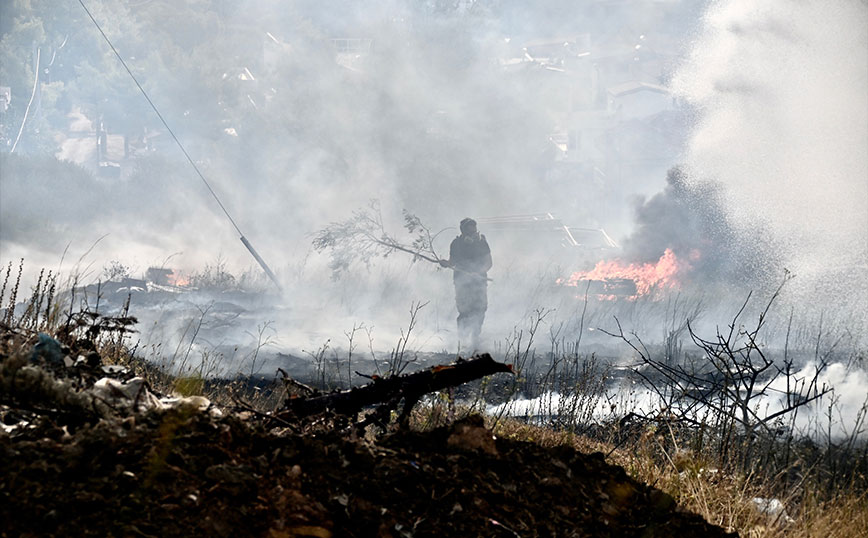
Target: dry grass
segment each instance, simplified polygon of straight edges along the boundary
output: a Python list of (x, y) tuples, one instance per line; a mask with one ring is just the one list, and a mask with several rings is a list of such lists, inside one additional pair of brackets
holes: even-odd
[[(618, 445), (569, 432), (529, 425), (515, 420), (488, 418), (496, 436), (521, 441), (532, 442), (545, 447), (568, 445), (586, 453), (603, 452), (611, 464), (623, 467), (630, 475), (671, 495), (686, 509), (701, 515), (708, 521), (752, 538), (796, 537), (853, 538), (868, 535), (868, 498), (863, 488), (839, 489), (832, 493), (811, 482), (798, 483), (783, 493), (774, 478), (720, 472), (707, 458), (680, 446), (674, 437), (650, 428), (628, 444)], [(176, 393), (183, 395), (203, 394), (221, 407), (247, 407), (263, 412), (274, 410), (281, 405), (287, 391), (279, 385), (260, 392), (243, 379), (231, 382), (209, 383), (207, 372), (197, 370), (177, 376), (141, 355), (141, 350), (129, 349), (126, 310), (120, 318), (103, 318), (83, 310), (74, 314), (71, 296), (66, 303), (56, 297), (57, 276), (41, 275), (23, 312), (16, 317), (14, 308), (20, 290), (21, 264), (16, 278), (10, 263), (0, 275), (0, 305), (8, 305), (0, 321), (7, 328), (7, 338), (0, 343), (0, 352), (12, 357), (13, 352), (31, 348), (38, 332), (65, 336), (62, 340), (71, 345), (83, 338), (90, 338), (105, 363), (125, 365), (148, 381), (152, 388), (163, 394)], [(448, 423), (474, 410), (457, 406), (453, 398), (440, 394), (429, 406), (420, 406), (413, 412), (412, 423), (415, 428), (427, 429)], [(791, 520), (784, 517), (770, 518), (756, 510), (753, 498), (776, 498), (782, 501)], [(210, 362), (203, 356), (203, 365)]]
[(630, 475), (671, 495), (686, 509), (702, 515), (707, 521), (737, 532), (743, 537), (760, 538), (860, 538), (865, 536), (868, 528), (868, 499), (865, 492), (841, 491), (831, 498), (807, 483), (794, 490), (785, 498), (781, 499), (792, 522), (788, 524), (783, 517), (768, 517), (755, 509), (753, 498), (758, 497), (768, 498), (773, 485), (758, 477), (733, 475), (718, 471), (701, 458), (686, 450), (666, 448), (659, 435), (653, 434), (643, 435), (632, 445), (616, 448), (611, 444), (567, 432), (560, 432), (508, 419), (493, 424), (496, 435), (515, 440), (533, 442), (545, 446), (569, 445), (583, 452), (603, 452), (610, 463), (623, 467)]

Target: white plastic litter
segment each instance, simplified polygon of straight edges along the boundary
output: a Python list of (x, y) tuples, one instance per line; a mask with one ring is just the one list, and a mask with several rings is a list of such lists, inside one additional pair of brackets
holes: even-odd
[(202, 396), (159, 398), (148, 390), (145, 380), (139, 376), (124, 382), (106, 377), (97, 381), (91, 390), (94, 395), (114, 407), (131, 409), (137, 412), (143, 412), (154, 409), (164, 410), (171, 409), (181, 409), (192, 412), (203, 412), (207, 411), (213, 416), (222, 416), (222, 412), (218, 409), (212, 407), (210, 400)]
[(776, 498), (769, 499), (760, 497), (756, 497), (752, 499), (753, 506), (760, 514), (764, 514), (767, 518), (769, 524), (776, 524), (782, 526), (791, 524), (796, 521), (788, 515), (782, 502)]

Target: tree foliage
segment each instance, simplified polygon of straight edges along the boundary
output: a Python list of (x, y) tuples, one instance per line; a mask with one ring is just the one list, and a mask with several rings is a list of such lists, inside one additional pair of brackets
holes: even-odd
[(414, 262), (420, 260), (438, 263), (440, 258), (434, 249), (433, 242), (437, 234), (432, 235), (430, 231), (416, 215), (404, 210), (404, 227), (409, 237), (401, 238), (386, 230), (378, 200), (371, 200), (368, 206), (354, 211), (349, 219), (331, 224), (315, 233), (313, 240), (313, 248), (319, 252), (328, 251), (331, 257), (330, 266), (333, 272), (333, 276), (336, 280), (356, 262), (368, 264), (376, 257), (387, 257), (397, 252), (411, 255)]

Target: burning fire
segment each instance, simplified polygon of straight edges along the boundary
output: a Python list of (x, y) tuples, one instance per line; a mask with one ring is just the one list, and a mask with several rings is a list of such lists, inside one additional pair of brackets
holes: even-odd
[[(619, 260), (601, 261), (590, 271), (573, 273), (568, 279), (558, 280), (560, 284), (571, 286), (579, 286), (581, 282), (598, 281), (604, 284), (626, 280), (635, 283), (635, 293), (634, 298), (645, 295), (653, 291), (666, 289), (679, 288), (680, 284), (676, 277), (679, 273), (690, 269), (690, 264), (677, 258), (671, 249), (667, 248), (664, 253), (656, 263), (636, 264), (623, 265)], [(699, 255), (698, 250), (691, 253), (690, 258), (695, 260)]]
[(169, 284), (173, 286), (180, 287), (186, 287), (190, 285), (190, 281), (188, 277), (179, 272), (174, 271), (166, 276)]

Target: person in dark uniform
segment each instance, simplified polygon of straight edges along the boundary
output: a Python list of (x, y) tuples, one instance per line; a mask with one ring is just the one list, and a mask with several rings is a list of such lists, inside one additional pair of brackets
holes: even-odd
[(468, 344), (471, 350), (475, 350), (478, 344), (482, 326), (487, 308), (487, 272), (492, 266), (491, 252), (485, 237), (478, 232), (476, 220), (465, 218), (460, 223), (461, 234), (454, 239), (450, 246), (450, 255), (448, 260), (440, 260), (441, 266), (453, 269), (453, 278), (455, 289), (455, 297), (458, 314), (457, 325), (460, 344)]

